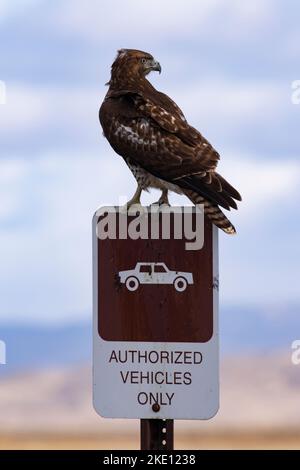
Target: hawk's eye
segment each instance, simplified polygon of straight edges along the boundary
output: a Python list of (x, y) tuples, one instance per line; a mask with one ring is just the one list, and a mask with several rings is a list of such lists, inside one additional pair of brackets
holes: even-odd
[(147, 59), (146, 58), (142, 58), (141, 61), (144, 65), (147, 61)]

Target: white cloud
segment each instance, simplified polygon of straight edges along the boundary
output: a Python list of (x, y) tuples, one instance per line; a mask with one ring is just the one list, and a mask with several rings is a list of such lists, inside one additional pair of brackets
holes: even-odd
[(83, 10), (81, 0), (69, 0), (64, 2), (63, 8), (55, 19), (55, 27), (59, 27), (66, 34), (77, 34), (88, 39), (96, 41), (102, 40), (119, 42), (124, 47), (129, 47), (124, 41), (135, 41), (136, 45), (131, 47), (139, 47), (139, 44), (144, 44), (150, 40), (155, 44), (163, 38), (181, 38), (202, 36), (214, 36), (216, 32), (215, 26), (218, 20), (217, 34), (222, 33), (223, 37), (234, 38), (241, 36), (245, 37), (250, 31), (264, 24), (268, 25), (272, 16), (272, 3), (268, 0), (253, 0), (250, 4), (236, 0), (190, 0), (186, 3), (179, 0), (152, 0), (150, 9), (148, 3), (135, 0), (129, 0), (125, 2), (114, 0), (107, 3), (97, 0), (90, 1)]
[[(89, 311), (91, 303), (91, 219), (94, 211), (103, 204), (118, 203), (117, 192), (111, 188), (120, 188), (120, 193), (127, 194), (130, 190), (130, 178), (123, 178), (124, 164), (120, 158), (103, 159), (99, 156), (71, 155), (45, 155), (41, 160), (15, 160), (14, 162), (0, 161), (0, 171), (5, 170), (7, 183), (1, 190), (2, 204), (6, 203), (6, 208), (0, 214), (0, 318), (8, 318), (29, 319), (39, 321), (64, 321), (67, 317), (75, 319), (77, 314)], [(105, 172), (111, 176), (106, 178)], [(14, 295), (17, 288), (18, 294)]]
[[(97, 116), (98, 108), (106, 89), (103, 84), (108, 78), (110, 63), (118, 47), (136, 47), (152, 51), (162, 63), (165, 74), (154, 78), (156, 85), (178, 101), (191, 123), (205, 133), (214, 133), (214, 140), (222, 133), (228, 138), (223, 146), (231, 147), (241, 135), (247, 135), (249, 121), (255, 124), (254, 146), (259, 137), (259, 130), (269, 141), (269, 145), (278, 150), (280, 137), (275, 134), (268, 136), (290, 113), (289, 83), (283, 81), (285, 68), (276, 76), (269, 62), (270, 46), (261, 41), (261, 51), (256, 47), (268, 32), (274, 49), (280, 41), (284, 50), (281, 59), (296, 57), (298, 35), (293, 28), (288, 32), (283, 28), (275, 34), (271, 23), (280, 19), (277, 1), (259, 0), (244, 2), (237, 0), (176, 0), (144, 2), (133, 0), (104, 2), (100, 0), (79, 1), (48, 2), (40, 0), (0, 0), (0, 21), (23, 16), (36, 22), (37, 30), (32, 32), (35, 41), (41, 27), (50, 40), (45, 49), (52, 52), (54, 60), (51, 65), (57, 66), (56, 55), (63, 54), (68, 62), (68, 48), (75, 48), (79, 39), (84, 47), (78, 51), (78, 64), (90, 45), (86, 70), (99, 70), (99, 86), (86, 86), (78, 79), (78, 86), (70, 86), (70, 76), (60, 76), (60, 86), (30, 85), (17, 81), (7, 83), (7, 105), (0, 107), (0, 140), (10, 143), (19, 142), (28, 156), (32, 145), (41, 139), (44, 150), (34, 159), (13, 158), (0, 160), (0, 316), (7, 319), (16, 318), (53, 321), (71, 319), (91, 309), (91, 219), (93, 211), (102, 204), (118, 203), (119, 195), (131, 197), (135, 184), (121, 158), (115, 155), (101, 137)], [(298, 209), (299, 165), (286, 154), (279, 160), (266, 160), (265, 155), (248, 155), (239, 143), (240, 151), (223, 148), (220, 171), (244, 196), (239, 211), (229, 213), (238, 229), (238, 235), (234, 240), (222, 235), (222, 295), (228, 301), (242, 302), (300, 298), (297, 280), (299, 269), (295, 254), (298, 225), (288, 213), (286, 222), (275, 226), (276, 212), (285, 212), (287, 206), (295, 214)], [(256, 72), (255, 62), (251, 71), (243, 70), (242, 52), (246, 61), (248, 52), (258, 51), (258, 62), (267, 68), (262, 73), (272, 78), (268, 81), (242, 79)], [(285, 253), (273, 268), (274, 246), (280, 251), (280, 232), (285, 229)], [(41, 60), (30, 34), (24, 44), (32, 49), (36, 60)], [(78, 154), (79, 138), (83, 144), (81, 148), (95, 148), (95, 153)], [(194, 60), (195, 76), (188, 71), (183, 76), (184, 66)], [(47, 78), (48, 84), (59, 79), (55, 70)], [(235, 80), (217, 76), (218, 71), (236, 76)], [(209, 56), (212, 69), (200, 71)], [(184, 200), (175, 195), (171, 197), (173, 204), (182, 204)], [(158, 198), (151, 193), (143, 201), (148, 202)], [(59, 40), (63, 48), (59, 52), (53, 35)], [(214, 81), (202, 79), (214, 71)], [(213, 55), (213, 45), (219, 47), (219, 55)], [(61, 147), (69, 145), (70, 153), (66, 155)], [(224, 64), (214, 63), (218, 60), (224, 54)], [(233, 68), (226, 70), (225, 61)], [(37, 5), (36, 17), (31, 15)], [(180, 69), (180, 83), (176, 72)], [(207, 57), (200, 57), (207, 50)], [(42, 82), (42, 76), (34, 79)]]
[[(87, 141), (91, 135), (97, 145), (100, 132), (98, 121), (98, 110), (101, 102), (107, 90), (103, 85), (98, 88), (29, 86), (21, 83), (12, 82), (7, 85), (7, 104), (0, 108), (0, 134), (3, 140), (19, 135), (25, 134), (27, 139), (31, 136), (36, 141), (41, 132), (49, 133), (52, 129), (62, 132), (72, 131), (75, 142), (80, 136)], [(269, 123), (274, 119), (275, 121), (289, 109), (289, 102), (286, 95), (286, 90), (280, 83), (251, 81), (233, 83), (221, 77), (218, 81), (212, 81), (200, 80), (196, 83), (182, 82), (180, 88), (173, 82), (169, 82), (168, 78), (164, 78), (156, 84), (162, 91), (166, 91), (182, 108), (190, 123), (201, 130), (203, 125), (207, 127), (233, 128), (236, 134), (241, 129), (245, 129), (250, 119), (258, 123), (268, 118)], [(51, 146), (51, 142), (44, 141), (45, 147)]]
[(230, 180), (232, 184), (239, 188), (243, 198), (243, 202), (241, 205), (241, 212), (250, 221), (251, 214), (256, 217), (260, 214), (263, 218), (266, 208), (270, 206), (275, 208), (277, 204), (281, 204), (283, 195), (298, 200), (298, 188), (300, 184), (300, 165), (299, 161), (283, 158), (279, 161), (273, 160), (268, 161), (243, 155), (236, 155), (234, 159), (225, 153), (219, 167), (220, 172)]
[(97, 116), (99, 105), (106, 91), (103, 86), (102, 92), (96, 89), (64, 87), (29, 86), (21, 83), (11, 82), (7, 84), (7, 102), (5, 106), (0, 107), (0, 134), (7, 136), (10, 134), (15, 135), (21, 133), (36, 132), (50, 127), (73, 126), (81, 127), (88, 121), (97, 123)]
[(280, 82), (272, 81), (238, 81), (240, 82), (229, 81), (223, 77), (209, 81), (200, 79), (196, 82), (184, 83), (180, 88), (173, 85), (168, 93), (182, 108), (189, 120), (198, 120), (205, 122), (213, 120), (215, 125), (226, 126), (231, 124), (235, 126), (243, 125), (243, 122), (248, 123), (249, 119), (265, 120), (267, 116), (271, 118), (278, 114), (282, 114), (283, 109), (288, 103), (286, 97), (286, 91)]
[(6, 104), (0, 108), (0, 133), (6, 135), (11, 134), (15, 135), (20, 132), (25, 133), (32, 130), (36, 130), (39, 125), (44, 122), (47, 115), (47, 107), (45, 101), (45, 95), (43, 91), (36, 88), (30, 87), (24, 85), (8, 83), (6, 87)]
[[(91, 221), (93, 213), (101, 205), (118, 204), (120, 194), (130, 198), (134, 190), (135, 183), (123, 161), (111, 151), (107, 156), (46, 154), (41, 160), (5, 160), (0, 163), (0, 175), (7, 181), (0, 193), (1, 200), (6, 201), (7, 207), (0, 215), (0, 314), (1, 318), (28, 319), (39, 321), (63, 321), (76, 318), (91, 309)], [(292, 162), (261, 164), (242, 156), (231, 160), (224, 158), (220, 171), (243, 192), (244, 200), (236, 216), (239, 230), (244, 234), (249, 232), (249, 236), (243, 243), (248, 244), (252, 234), (247, 228), (255, 216), (255, 209), (259, 208), (262, 223), (265, 212), (271, 212), (273, 207), (280, 211), (285, 203), (282, 199), (282, 194), (292, 200), (299, 182), (299, 167)], [(222, 293), (228, 299), (234, 295), (237, 302), (241, 296), (252, 298), (251, 288), (237, 292), (232, 282), (228, 282)], [(236, 268), (245, 264), (248, 253), (245, 246)], [(173, 204), (187, 203), (175, 194), (171, 199)], [(148, 203), (158, 198), (152, 192), (143, 200)], [(262, 272), (269, 267), (259, 266)], [(10, 225), (6, 223), (8, 217), (11, 221)], [(231, 270), (229, 262), (227, 268)]]
[(37, 5), (43, 1), (41, 0), (0, 0), (0, 21), (2, 21), (10, 17), (24, 13), (27, 9)]
[(282, 45), (282, 50), (283, 48), (282, 54), (284, 54), (289, 58), (296, 61), (298, 59), (300, 52), (300, 34), (299, 30), (291, 29), (287, 34), (284, 41)]
[(24, 188), (23, 184), (26, 177), (26, 173), (28, 166), (21, 160), (0, 160), (0, 198), (1, 202), (0, 209), (0, 224), (4, 223), (16, 215), (20, 208), (20, 204), (22, 200)]

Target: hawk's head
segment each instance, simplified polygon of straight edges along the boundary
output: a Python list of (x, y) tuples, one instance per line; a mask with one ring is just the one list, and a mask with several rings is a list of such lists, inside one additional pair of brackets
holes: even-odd
[(139, 50), (129, 49), (120, 49), (114, 62), (112, 65), (112, 79), (115, 75), (120, 77), (121, 74), (131, 75), (135, 77), (144, 77), (152, 71), (157, 71), (161, 74), (161, 67), (159, 63), (155, 60), (151, 54)]

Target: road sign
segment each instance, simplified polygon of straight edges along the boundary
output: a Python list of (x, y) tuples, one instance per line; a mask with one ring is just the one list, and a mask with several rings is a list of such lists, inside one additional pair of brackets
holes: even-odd
[(165, 419), (208, 419), (217, 412), (219, 399), (218, 342), (218, 230), (194, 208), (166, 208), (154, 211), (144, 208), (145, 213), (128, 215), (115, 206), (97, 210), (93, 220), (94, 368), (94, 407), (101, 416), (114, 418)]

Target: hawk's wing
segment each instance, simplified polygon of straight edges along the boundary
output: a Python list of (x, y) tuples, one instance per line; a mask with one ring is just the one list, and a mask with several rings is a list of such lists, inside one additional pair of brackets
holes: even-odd
[(161, 128), (170, 133), (175, 135), (185, 144), (189, 145), (194, 149), (194, 153), (197, 158), (197, 162), (202, 168), (211, 170), (216, 168), (218, 161), (220, 157), (218, 153), (206, 139), (196, 129), (189, 125), (182, 111), (174, 101), (165, 94), (156, 92), (154, 96), (146, 97), (137, 95), (136, 100), (137, 107), (148, 117), (158, 124)]
[(154, 96), (144, 96), (139, 92), (135, 92), (122, 90), (110, 96), (109, 99), (114, 101), (109, 105), (115, 107), (113, 121), (110, 125), (110, 133), (107, 137), (115, 150), (125, 158), (129, 158), (155, 176), (169, 182), (176, 184), (182, 188), (193, 190), (212, 201), (228, 209), (236, 206), (234, 199), (240, 199), (239, 193), (214, 171), (220, 156), (205, 138), (195, 129), (188, 124), (183, 114), (176, 104), (166, 95), (156, 92)]

